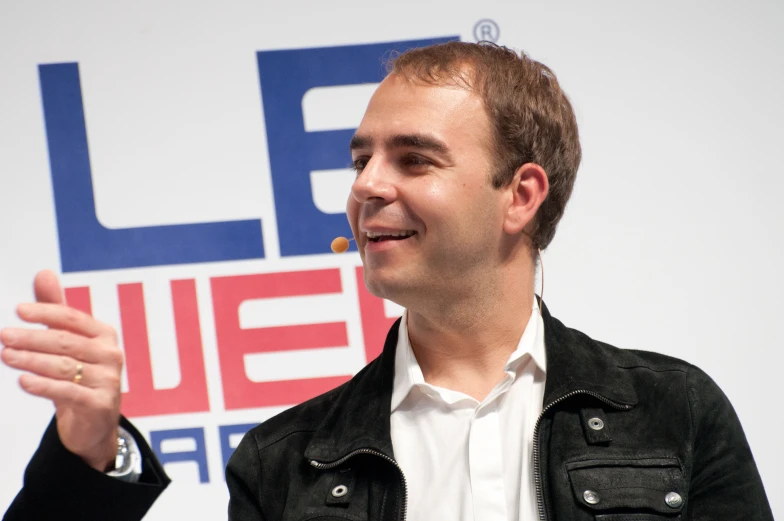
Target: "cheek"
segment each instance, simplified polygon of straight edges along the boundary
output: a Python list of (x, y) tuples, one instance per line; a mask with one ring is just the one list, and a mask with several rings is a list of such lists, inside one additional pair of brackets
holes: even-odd
[(419, 216), (426, 226), (437, 227), (441, 229), (449, 229), (453, 230), (460, 227), (465, 215), (472, 213), (476, 204), (484, 195), (481, 187), (465, 183), (441, 179), (436, 179), (417, 187), (414, 196), (409, 199), (412, 211)]
[(353, 196), (349, 196), (346, 206), (346, 212), (347, 218), (352, 229), (356, 231), (355, 227), (358, 219), (359, 209), (359, 204)]
[(418, 209), (424, 221), (431, 226), (431, 231), (438, 231), (437, 238), (447, 240), (451, 248), (460, 248), (473, 245), (474, 247), (492, 242), (502, 221), (499, 204), (498, 195), (491, 187), (478, 183), (461, 183), (429, 187), (423, 200), (424, 204)]
[(453, 189), (441, 180), (430, 180), (415, 186), (410, 187), (410, 196), (406, 199), (411, 210), (424, 221), (426, 225), (429, 221), (445, 219), (443, 213), (448, 213), (454, 201)]

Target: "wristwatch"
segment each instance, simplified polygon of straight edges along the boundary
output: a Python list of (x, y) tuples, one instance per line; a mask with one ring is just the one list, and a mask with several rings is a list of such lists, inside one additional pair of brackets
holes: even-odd
[(138, 482), (142, 472), (142, 462), (141, 453), (136, 442), (131, 434), (122, 427), (118, 427), (118, 447), (115, 462), (115, 469), (105, 473), (108, 475), (124, 481), (133, 483)]

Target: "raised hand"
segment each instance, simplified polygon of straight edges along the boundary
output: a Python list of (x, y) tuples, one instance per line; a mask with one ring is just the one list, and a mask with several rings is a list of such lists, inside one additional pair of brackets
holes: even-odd
[(41, 271), (36, 275), (34, 283), (36, 303), (20, 304), (17, 309), (18, 316), (25, 322), (47, 326), (46, 330), (35, 328), (9, 328), (0, 330), (0, 342), (6, 346), (0, 356), (6, 365), (27, 372), (18, 378), (22, 389), (33, 395), (51, 399), (55, 406), (58, 434), (64, 446), (94, 468), (103, 471), (113, 466), (116, 453), (121, 391), (120, 385), (123, 356), (118, 344), (116, 331), (110, 326), (100, 322), (86, 314), (66, 306), (57, 276), (52, 271)]

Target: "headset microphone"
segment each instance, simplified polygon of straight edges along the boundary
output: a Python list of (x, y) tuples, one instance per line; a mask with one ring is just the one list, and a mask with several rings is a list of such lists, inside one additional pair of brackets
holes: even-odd
[(355, 238), (348, 239), (342, 236), (334, 239), (331, 244), (331, 248), (334, 253), (343, 253), (347, 251), (349, 247), (349, 241), (353, 241)]

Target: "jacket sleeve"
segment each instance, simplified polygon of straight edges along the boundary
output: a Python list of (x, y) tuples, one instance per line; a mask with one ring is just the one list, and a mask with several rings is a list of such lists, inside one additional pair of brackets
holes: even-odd
[(261, 469), (260, 460), (260, 455), (254, 435), (248, 431), (229, 459), (226, 469), (225, 475), (230, 497), (229, 502), (228, 515), (229, 521), (265, 521), (266, 519), (262, 511), (260, 488)]
[(686, 519), (697, 521), (722, 521), (742, 518), (746, 521), (774, 521), (760, 476), (738, 417), (727, 397), (710, 377), (696, 367), (692, 367), (688, 379), (688, 388), (694, 434), (693, 461)]
[(95, 470), (63, 446), (58, 434), (55, 419), (50, 423), (37, 450), (25, 470), (23, 487), (4, 515), (3, 521), (56, 520), (61, 521), (104, 521), (109, 519), (119, 521), (140, 521), (170, 481), (154, 454), (141, 435), (124, 417), (120, 423), (134, 438), (142, 454), (142, 474), (138, 483), (128, 483)]

